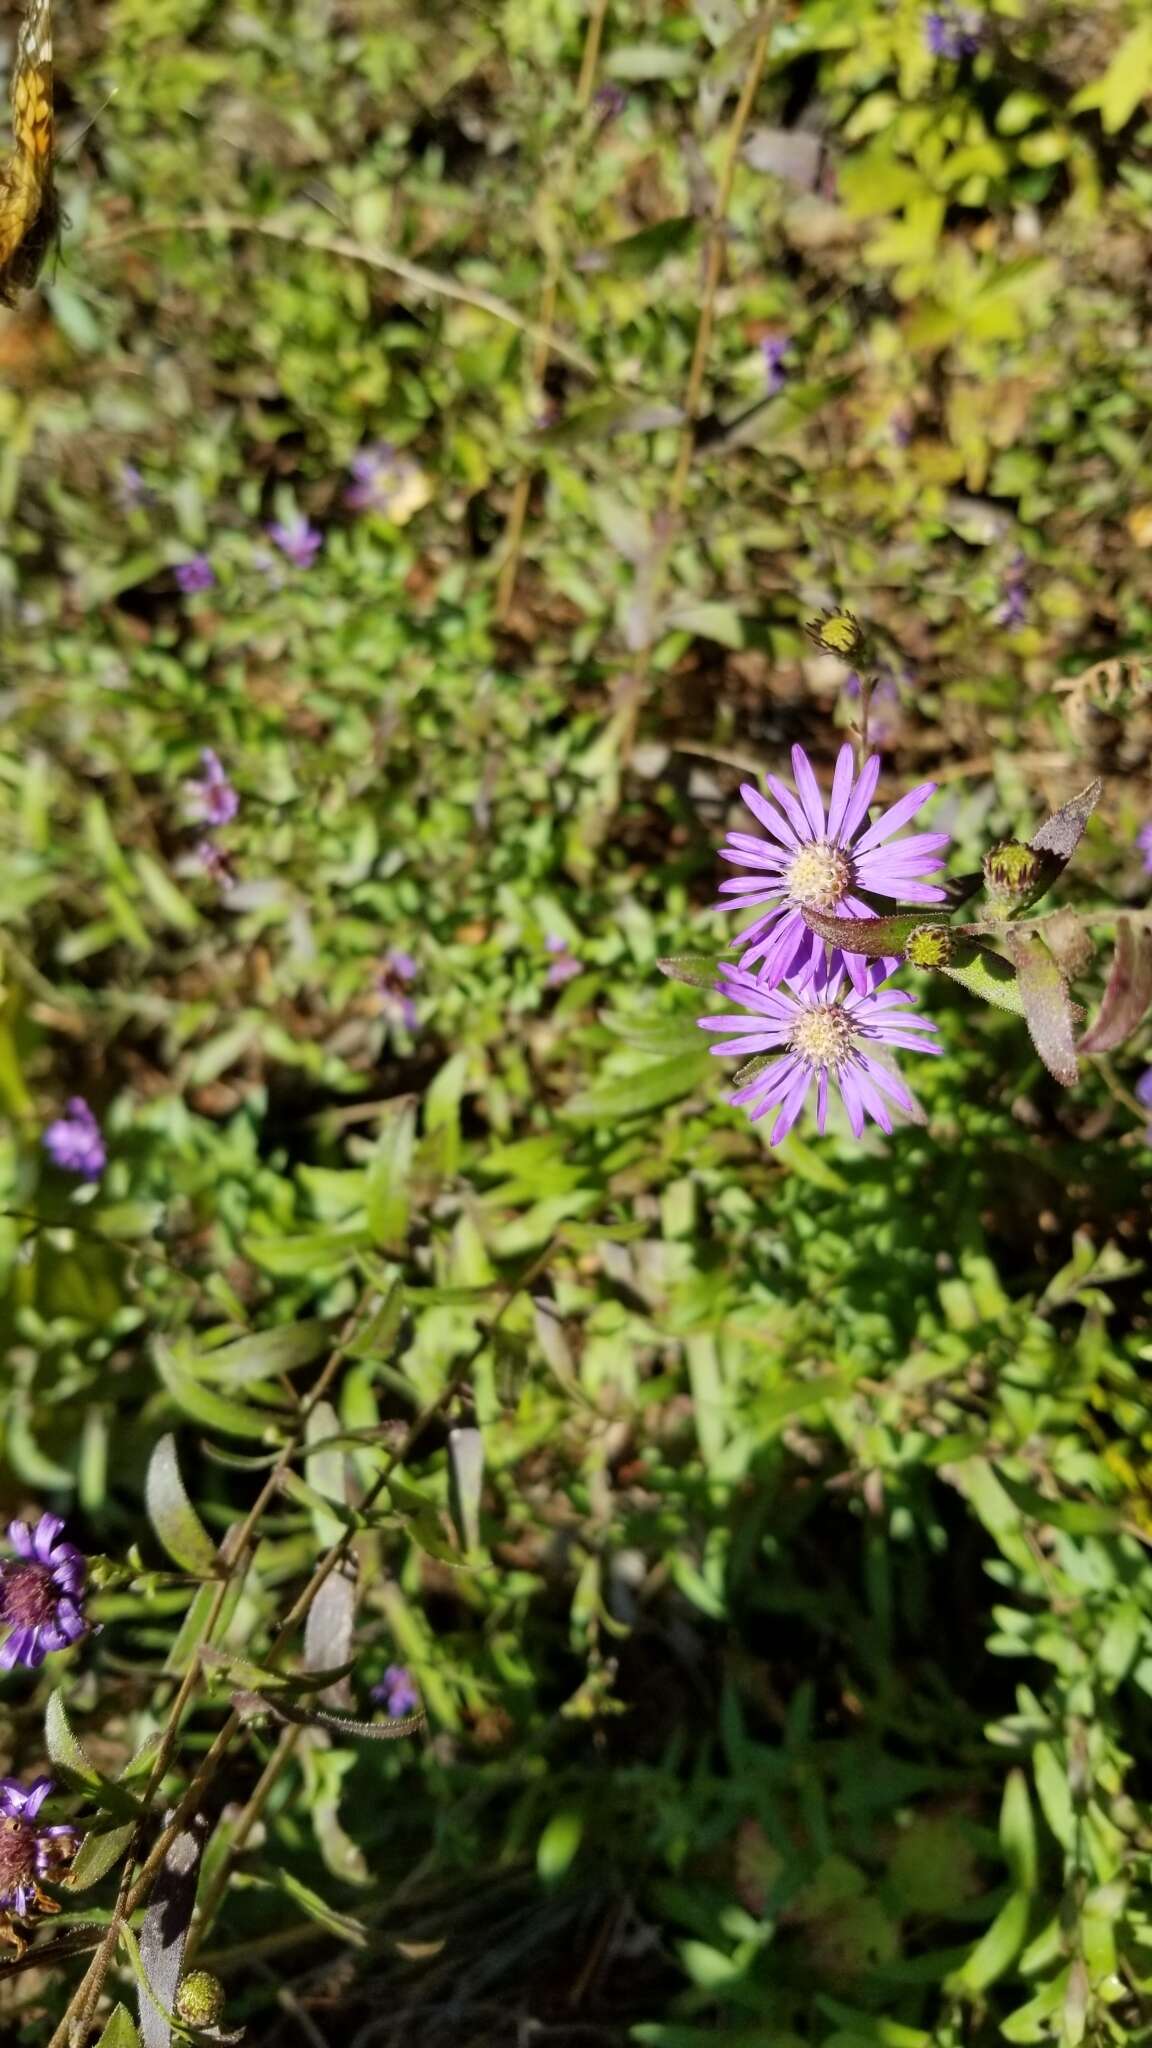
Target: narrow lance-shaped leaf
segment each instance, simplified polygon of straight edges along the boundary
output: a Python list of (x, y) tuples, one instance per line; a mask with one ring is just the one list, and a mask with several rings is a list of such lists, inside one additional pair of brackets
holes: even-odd
[(1152, 1002), (1152, 932), (1124, 917), (1118, 922), (1115, 951), (1108, 980), (1097, 1017), (1080, 1041), (1080, 1051), (1088, 1053), (1107, 1052), (1121, 1045), (1141, 1024)]
[(170, 1845), (153, 1887), (139, 1940), (140, 1957), (150, 1997), (142, 1987), (137, 2009), (143, 2048), (170, 2048), (173, 2032), (165, 2015), (174, 2012), (187, 1933), (195, 1903), (199, 1865), (208, 1830), (206, 1818), (194, 1816)]
[(112, 2013), (95, 2048), (141, 2048), (140, 2037), (134, 2022), (123, 2005), (117, 2004)]
[[(355, 1568), (350, 1563), (347, 1568), (337, 1568), (330, 1572), (310, 1606), (305, 1625), (304, 1660), (310, 1674), (348, 1665), (351, 1659), (356, 1597)], [(321, 1703), (330, 1708), (347, 1710), (353, 1703), (347, 1676), (342, 1676), (324, 1688), (318, 1696)]]
[(218, 1562), (216, 1550), (187, 1494), (179, 1468), (175, 1437), (170, 1433), (162, 1437), (155, 1446), (148, 1467), (145, 1490), (147, 1511), (155, 1532), (168, 1555), (184, 1570), (198, 1578), (208, 1578), (218, 1575)]
[(844, 919), (806, 908), (803, 912), (805, 923), (819, 936), (844, 951), (870, 958), (889, 956), (905, 957), (911, 935), (926, 925), (946, 924), (952, 913), (950, 909), (925, 909), (866, 919)]
[(656, 965), (667, 978), (695, 987), (710, 990), (715, 989), (725, 970), (736, 964), (731, 960), (726, 960), (722, 957), (700, 954), (685, 954), (658, 959)]
[(346, 1739), (379, 1741), (397, 1739), (413, 1734), (425, 1725), (426, 1716), (422, 1709), (405, 1716), (368, 1721), (316, 1707), (310, 1708), (259, 1692), (242, 1692), (233, 1694), (233, 1704), (244, 1719), (251, 1719), (263, 1714), (304, 1727), (331, 1729)]
[(1073, 1085), (1078, 1078), (1074, 1031), (1074, 1011), (1068, 995), (1067, 986), (1057, 964), (1036, 935), (1009, 929), (1004, 938), (1018, 975), (1018, 984), (1030, 1037), (1049, 1071), (1064, 1085)]
[(483, 1438), (479, 1429), (470, 1426), (452, 1428), (448, 1434), (448, 1447), (450, 1478), (450, 1504), (460, 1539), (468, 1552), (478, 1550), (480, 1539), (480, 1503), (485, 1463)]
[(1065, 866), (1076, 849), (1090, 817), (1099, 801), (1103, 788), (1102, 782), (1097, 778), (1076, 796), (1050, 816), (1034, 835), (1031, 844), (1035, 851), (1053, 853)]

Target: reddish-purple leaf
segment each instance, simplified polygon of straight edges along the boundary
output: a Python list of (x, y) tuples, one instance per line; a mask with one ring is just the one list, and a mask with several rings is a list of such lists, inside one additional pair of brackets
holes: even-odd
[(1152, 935), (1145, 926), (1135, 926), (1128, 918), (1118, 920), (1115, 951), (1108, 980), (1096, 1019), (1080, 1041), (1080, 1051), (1088, 1053), (1108, 1052), (1123, 1044), (1141, 1024), (1152, 1002)]
[(1074, 1032), (1074, 1012), (1060, 968), (1037, 936), (1007, 927), (1003, 939), (1017, 972), (1017, 985), (1027, 1025), (1034, 1044), (1048, 1070), (1064, 1085), (1073, 1085), (1078, 1079)]

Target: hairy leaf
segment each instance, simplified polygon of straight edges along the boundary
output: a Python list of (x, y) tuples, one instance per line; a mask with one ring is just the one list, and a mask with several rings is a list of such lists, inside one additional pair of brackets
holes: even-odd
[(1117, 924), (1116, 945), (1108, 980), (1096, 1019), (1081, 1038), (1079, 1050), (1086, 1053), (1108, 1052), (1123, 1044), (1142, 1023), (1152, 1001), (1152, 932), (1122, 917)]
[(169, 2048), (173, 2032), (165, 2015), (173, 2013), (180, 1978), (186, 1937), (195, 1903), (199, 1865), (208, 1830), (207, 1819), (197, 1814), (173, 1840), (153, 1885), (139, 1940), (140, 1959), (150, 1996), (141, 1988), (138, 2011), (143, 2048)]
[(1056, 856), (1062, 866), (1067, 864), (1078, 845), (1088, 821), (1102, 794), (1104, 784), (1098, 778), (1048, 818), (1032, 838), (1031, 845), (1036, 852), (1049, 852)]
[(147, 1471), (145, 1494), (147, 1510), (154, 1529), (168, 1555), (184, 1570), (198, 1578), (209, 1578), (218, 1575), (219, 1563), (216, 1550), (186, 1492), (179, 1468), (175, 1437), (169, 1433), (160, 1439), (154, 1448)]
[(369, 1721), (329, 1711), (319, 1707), (309, 1708), (260, 1692), (239, 1692), (234, 1697), (235, 1707), (247, 1718), (254, 1718), (261, 1713), (304, 1727), (331, 1729), (344, 1737), (359, 1740), (382, 1741), (400, 1739), (416, 1732), (426, 1724), (426, 1716), (422, 1709), (409, 1715)]
[(949, 907), (925, 907), (912, 911), (866, 919), (844, 919), (808, 909), (803, 912), (805, 923), (823, 939), (844, 951), (870, 958), (889, 956), (904, 957), (911, 934), (926, 925), (946, 924), (952, 913)]
[(1061, 971), (1038, 935), (1007, 929), (1004, 940), (1017, 973), (1019, 991), (1030, 1036), (1047, 1069), (1064, 1085), (1073, 1085), (1078, 1079), (1074, 1032), (1074, 1012)]
[(698, 954), (685, 954), (658, 959), (655, 965), (668, 978), (695, 987), (715, 991), (726, 966), (732, 966), (734, 962), (721, 956)]
[(79, 1890), (94, 1885), (116, 1866), (125, 1852), (136, 1830), (136, 1821), (119, 1824), (102, 1832), (94, 1830), (87, 1832), (70, 1867), (69, 1876), (70, 1888)]
[(141, 2048), (140, 2036), (133, 2020), (122, 2004), (116, 2004), (95, 2048)]
[(321, 1356), (328, 1347), (334, 1325), (329, 1318), (316, 1317), (282, 1325), (197, 1354), (193, 1367), (198, 1378), (218, 1380), (229, 1386), (239, 1386), (251, 1381), (276, 1378), (305, 1366)]

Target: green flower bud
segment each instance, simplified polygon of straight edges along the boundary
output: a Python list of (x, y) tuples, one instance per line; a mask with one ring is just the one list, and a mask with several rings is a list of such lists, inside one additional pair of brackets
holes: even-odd
[(995, 845), (986, 853), (983, 864), (986, 885), (990, 895), (1007, 906), (1016, 906), (1032, 901), (1045, 864), (1042, 855), (1020, 841), (1008, 840)]
[(949, 928), (939, 925), (922, 925), (908, 936), (906, 957), (909, 964), (926, 969), (946, 967), (953, 958), (956, 943)]
[(847, 662), (853, 661), (864, 643), (864, 631), (859, 621), (851, 611), (824, 611), (817, 618), (806, 622), (804, 630), (818, 648)]
[(181, 1979), (176, 1993), (175, 2008), (177, 2016), (188, 2024), (200, 2028), (214, 2027), (224, 2013), (225, 1995), (219, 1979), (209, 1972), (200, 1969), (191, 1971)]

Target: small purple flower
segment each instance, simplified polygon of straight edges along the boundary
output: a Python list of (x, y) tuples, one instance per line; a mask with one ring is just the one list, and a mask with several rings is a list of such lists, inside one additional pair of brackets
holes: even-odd
[(1137, 1084), (1134, 1091), (1137, 1098), (1145, 1107), (1152, 1109), (1152, 1068), (1148, 1068)]
[(211, 840), (205, 839), (197, 843), (195, 850), (195, 858), (198, 865), (207, 878), (214, 881), (222, 892), (228, 892), (236, 883), (229, 855)]
[(938, 1054), (943, 1048), (930, 1042), (936, 1027), (927, 1019), (907, 1014), (916, 999), (905, 991), (880, 987), (886, 969), (868, 962), (861, 987), (843, 989), (845, 962), (835, 961), (829, 969), (822, 961), (813, 975), (770, 990), (739, 968), (726, 968), (718, 990), (746, 1011), (698, 1019), (703, 1030), (734, 1034), (711, 1051), (718, 1057), (776, 1055), (728, 1099), (736, 1106), (747, 1106), (752, 1122), (776, 1110), (770, 1142), (776, 1146), (793, 1127), (815, 1082), (817, 1129), (824, 1132), (830, 1081), (841, 1094), (853, 1134), (860, 1137), (869, 1116), (887, 1133), (893, 1127), (884, 1097), (914, 1115), (916, 1103), (894, 1070), (875, 1055), (881, 1046)]
[(592, 105), (600, 116), (602, 124), (606, 124), (620, 115), (627, 104), (627, 95), (622, 85), (615, 81), (608, 81), (599, 87), (593, 97)]
[(767, 336), (761, 340), (760, 348), (764, 364), (766, 391), (768, 396), (778, 395), (785, 387), (788, 380), (788, 370), (784, 367), (790, 344), (786, 336)]
[(269, 537), (284, 556), (298, 569), (306, 570), (311, 568), (323, 543), (323, 535), (305, 516), (301, 515), (291, 522), (274, 522), (267, 527)]
[[(880, 775), (880, 756), (872, 756), (856, 777), (852, 745), (846, 742), (838, 755), (827, 813), (808, 757), (799, 745), (792, 748), (792, 763), (799, 797), (775, 776), (766, 777), (774, 804), (748, 783), (741, 786), (743, 801), (771, 838), (731, 831), (720, 855), (731, 865), (752, 870), (750, 875), (721, 883), (721, 897), (733, 896), (738, 910), (757, 908), (759, 914), (738, 936), (748, 946), (738, 964), (745, 971), (759, 964), (759, 981), (769, 989), (784, 979), (800, 985), (813, 977), (824, 956), (824, 942), (804, 923), (805, 908), (845, 918), (869, 918), (876, 914), (859, 891), (917, 904), (944, 901), (944, 892), (922, 878), (944, 865), (939, 850), (948, 844), (947, 833), (918, 833), (889, 846), (894, 834), (920, 810), (937, 785), (922, 783), (867, 825), (867, 814)], [(849, 977), (860, 995), (867, 990), (865, 957), (845, 953)]]
[(84, 1613), (86, 1565), (82, 1554), (70, 1543), (57, 1541), (64, 1524), (60, 1517), (42, 1513), (34, 1529), (20, 1519), (8, 1524), (8, 1538), (16, 1554), (15, 1559), (0, 1561), (0, 1624), (9, 1632), (0, 1652), (0, 1668), (8, 1670), (19, 1663), (37, 1669), (46, 1655), (79, 1640), (89, 1628)]
[(182, 593), (189, 595), (200, 593), (212, 587), (217, 579), (210, 562), (205, 555), (199, 554), (175, 566), (174, 573), (177, 584)]
[(99, 1180), (106, 1164), (106, 1147), (96, 1118), (85, 1100), (79, 1096), (68, 1099), (66, 1113), (49, 1124), (43, 1135), (44, 1147), (56, 1167), (91, 1181)]
[(215, 751), (209, 747), (201, 751), (202, 778), (191, 780), (187, 785), (190, 813), (192, 817), (214, 828), (225, 825), (233, 820), (239, 809), (239, 797)]
[(416, 1007), (407, 986), (418, 978), (419, 968), (414, 958), (403, 949), (392, 948), (385, 956), (377, 977), (377, 989), (385, 1016), (391, 1024), (399, 1026), (412, 1035), (415, 1031), (419, 1020)]
[(583, 963), (569, 951), (566, 940), (561, 935), (551, 934), (545, 940), (545, 948), (553, 957), (547, 976), (547, 987), (561, 987), (583, 971)]
[(344, 502), (350, 509), (359, 510), (385, 509), (388, 497), (387, 479), (393, 474), (399, 464), (394, 444), (382, 441), (366, 445), (354, 454), (349, 465), (349, 472), (353, 480), (344, 493)]
[(420, 1696), (407, 1667), (391, 1665), (386, 1669), (382, 1680), (371, 1689), (370, 1697), (373, 1701), (383, 1704), (388, 1715), (396, 1719), (417, 1712), (420, 1706)]
[(141, 471), (136, 464), (125, 461), (120, 467), (118, 490), (122, 505), (128, 510), (134, 510), (151, 501), (153, 494), (146, 485)]
[(1152, 874), (1152, 822), (1143, 826), (1137, 834), (1136, 844), (1141, 853), (1144, 870), (1147, 874)]
[(78, 1839), (77, 1831), (69, 1825), (37, 1826), (36, 1818), (43, 1803), (55, 1789), (51, 1778), (39, 1778), (26, 1788), (13, 1778), (0, 1778), (0, 1909), (25, 1919), (39, 1907), (55, 1911), (54, 1904), (40, 1893), (39, 1885), (67, 1867), (73, 1856)]
[[(891, 746), (898, 733), (902, 689), (891, 671), (880, 675), (873, 687), (869, 702), (868, 740), (881, 748)], [(845, 695), (852, 700), (860, 699), (862, 685), (860, 675), (853, 670), (846, 679), (844, 686)]]
[(1004, 595), (995, 615), (996, 622), (1010, 630), (1016, 630), (1026, 622), (1028, 613), (1026, 586), (1026, 557), (1018, 550), (1006, 570), (1003, 587)]
[(960, 10), (951, 5), (929, 11), (924, 18), (924, 38), (929, 55), (955, 61), (976, 55), (981, 45), (983, 24), (980, 14), (967, 10)]

